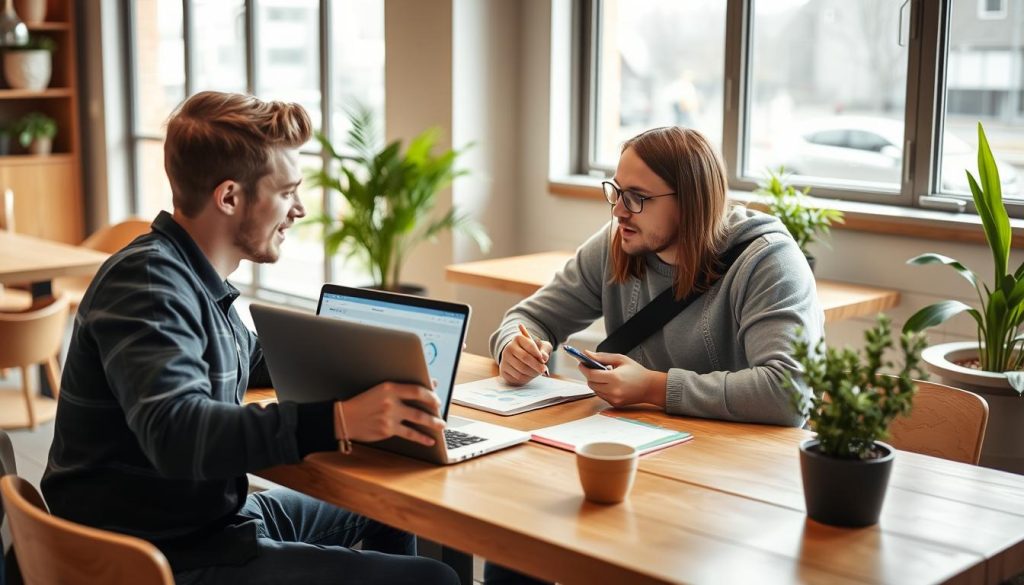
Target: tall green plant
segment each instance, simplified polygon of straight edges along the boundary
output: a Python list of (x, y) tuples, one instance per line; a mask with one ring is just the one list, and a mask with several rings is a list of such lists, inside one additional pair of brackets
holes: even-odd
[(969, 282), (978, 296), (981, 308), (977, 309), (957, 300), (947, 300), (927, 306), (915, 313), (904, 325), (904, 331), (920, 331), (939, 324), (960, 313), (968, 313), (976, 322), (980, 353), (979, 357), (981, 369), (992, 372), (1005, 372), (1010, 383), (1019, 393), (1024, 393), (1024, 372), (1019, 371), (1024, 364), (1023, 337), (1018, 332), (1024, 319), (1024, 262), (1011, 274), (1008, 269), (1011, 241), (1011, 231), (1009, 219), (1002, 197), (998, 168), (980, 121), (978, 127), (978, 169), (980, 181), (966, 171), (973, 198), (993, 259), (994, 270), (991, 288), (972, 271), (955, 259), (936, 253), (926, 253), (910, 259), (907, 263), (916, 265), (937, 264), (948, 265)]
[[(902, 333), (899, 343), (903, 358), (903, 366), (896, 375), (885, 375), (881, 370), (892, 370), (896, 364), (883, 358), (884, 351), (893, 347), (890, 318), (880, 314), (875, 326), (865, 331), (864, 359), (859, 352), (849, 348), (826, 348), (822, 339), (813, 346), (802, 338), (793, 343), (793, 355), (801, 367), (801, 374), (787, 377), (795, 409), (808, 419), (809, 426), (817, 435), (822, 453), (834, 457), (852, 459), (869, 459), (875, 441), (887, 438), (889, 425), (896, 416), (909, 414), (916, 389), (914, 378), (924, 379), (928, 375), (920, 368), (920, 355), (926, 343), (921, 334)], [(797, 378), (811, 391), (808, 397), (799, 391)]]
[(805, 197), (811, 189), (808, 187), (801, 191), (789, 183), (789, 175), (782, 166), (777, 170), (767, 169), (765, 179), (760, 183), (755, 193), (765, 196), (769, 212), (779, 218), (796, 242), (805, 256), (809, 256), (807, 248), (809, 244), (830, 233), (830, 226), (834, 223), (843, 223), (843, 213), (838, 210), (814, 207), (809, 205)]
[(373, 111), (358, 103), (348, 110), (350, 129), (345, 143), (353, 155), (340, 155), (321, 132), (316, 137), (333, 162), (311, 176), (311, 184), (340, 193), (347, 207), (336, 217), (324, 214), (312, 219), (323, 225), (325, 252), (331, 256), (342, 250), (349, 256), (359, 257), (366, 263), (377, 286), (384, 289), (397, 289), (401, 282), (401, 269), (410, 251), (423, 240), (435, 240), (437, 235), (447, 230), (456, 229), (468, 234), (485, 253), (490, 248), (490, 240), (481, 226), (464, 215), (459, 215), (454, 206), (438, 217), (434, 212), (437, 193), (467, 172), (455, 168), (456, 159), (463, 151), (450, 149), (433, 155), (441, 131), (433, 127), (414, 137), (403, 153), (400, 139), (382, 146)]

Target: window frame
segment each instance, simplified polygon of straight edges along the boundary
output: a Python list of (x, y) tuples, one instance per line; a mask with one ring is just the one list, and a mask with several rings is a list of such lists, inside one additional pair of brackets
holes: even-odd
[[(942, 192), (938, 187), (940, 181), (942, 140), (946, 106), (946, 81), (952, 0), (908, 0), (900, 9), (900, 36), (908, 46), (902, 175), (898, 191), (875, 189), (859, 185), (850, 187), (793, 179), (796, 188), (811, 187), (816, 198), (837, 199), (859, 203), (882, 204), (898, 209), (939, 210), (977, 214), (970, 196)], [(754, 0), (726, 0), (724, 88), (722, 152), (726, 168), (729, 189), (751, 192), (757, 188), (756, 180), (742, 174), (750, 113), (748, 107), (750, 90)], [(578, 175), (608, 176), (615, 171), (594, 163), (596, 120), (594, 113), (597, 94), (599, 24), (601, 0), (577, 0), (574, 8), (580, 12), (579, 21), (588, 25), (573, 29), (580, 37), (575, 44), (582, 55), (577, 59), (581, 65), (577, 83), (582, 90), (574, 97), (575, 121), (581, 127), (574, 135), (578, 137), (577, 167), (570, 171)], [(1010, 217), (1024, 218), (1024, 201), (1005, 201)]]
[[(140, 130), (137, 117), (139, 109), (136, 85), (136, 40), (134, 0), (121, 0), (125, 44), (122, 58), (126, 74), (124, 78), (126, 132), (129, 168), (129, 195), (128, 208), (133, 215), (138, 215), (142, 204), (142, 188), (139, 175), (139, 145), (144, 142), (163, 143), (164, 137)], [(318, 47), (319, 52), (320, 130), (332, 144), (337, 139), (332, 122), (333, 84), (333, 2), (329, 0), (319, 0)], [(256, 52), (259, 42), (258, 20), (256, 11), (259, 0), (243, 0), (244, 13), (246, 93), (254, 94), (259, 84)], [(266, 286), (263, 276), (262, 264), (253, 263), (250, 283), (237, 283), (242, 294), (258, 298), (290, 299), (300, 302), (315, 298), (319, 291), (311, 291), (309, 295), (298, 295)], [(184, 57), (185, 95), (190, 97), (194, 92), (195, 53), (192, 41), (192, 0), (179, 0), (182, 4), (182, 34)], [(338, 268), (334, 257), (324, 254), (322, 270), (324, 283), (333, 281), (346, 272)], [(318, 190), (323, 212), (332, 215), (339, 211), (329, 189), (322, 187)], [(317, 156), (325, 167), (332, 163), (331, 155), (322, 149), (315, 150), (301, 149), (300, 155)]]

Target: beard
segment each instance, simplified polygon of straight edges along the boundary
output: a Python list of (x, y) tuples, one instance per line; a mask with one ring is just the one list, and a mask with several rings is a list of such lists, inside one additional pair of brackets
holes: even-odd
[[(676, 244), (677, 237), (677, 233), (669, 234), (659, 234), (639, 231), (633, 233), (628, 239), (617, 233), (620, 247), (625, 254), (629, 256), (641, 256), (649, 254), (659, 254), (667, 250)], [(635, 230), (636, 229), (633, 225), (619, 223)]]
[(238, 231), (235, 235), (234, 242), (253, 263), (274, 263), (280, 258), (280, 248), (274, 244), (277, 231), (276, 224), (269, 235), (261, 232), (262, 228), (253, 219), (247, 210)]

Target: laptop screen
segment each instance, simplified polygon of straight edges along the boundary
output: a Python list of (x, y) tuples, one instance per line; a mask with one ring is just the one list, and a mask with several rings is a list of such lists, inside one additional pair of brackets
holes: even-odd
[(462, 313), (375, 299), (324, 291), (319, 306), (318, 315), (374, 326), (391, 328), (415, 333), (422, 341), (425, 360), (431, 377), (439, 382), (436, 391), (445, 411), (454, 380), (455, 367), (460, 353), (466, 315)]

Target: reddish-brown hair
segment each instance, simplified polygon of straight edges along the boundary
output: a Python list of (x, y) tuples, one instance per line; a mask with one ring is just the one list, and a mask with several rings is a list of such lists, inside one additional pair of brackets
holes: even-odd
[[(725, 235), (726, 194), (727, 184), (722, 158), (702, 134), (689, 128), (664, 127), (650, 130), (626, 141), (621, 151), (632, 149), (645, 164), (673, 190), (678, 203), (677, 254), (676, 278), (674, 283), (675, 297), (679, 300), (692, 291), (704, 291), (720, 276), (717, 258), (721, 252)], [(611, 242), (612, 282), (625, 283), (629, 277), (642, 278), (645, 268), (645, 259), (641, 256), (631, 257), (622, 249), (619, 232), (615, 231)]]
[(268, 163), (272, 147), (296, 148), (307, 142), (312, 134), (312, 123), (307, 113), (301, 105), (276, 101), (264, 101), (248, 95), (208, 91), (195, 94), (180, 105), (168, 120), (164, 154), (165, 167), (172, 189), (174, 207), (190, 218), (203, 210), (216, 186), (229, 179), (241, 184), (246, 196), (251, 196), (259, 179), (269, 173)]

